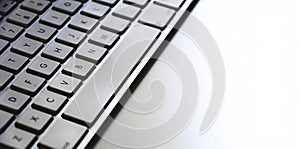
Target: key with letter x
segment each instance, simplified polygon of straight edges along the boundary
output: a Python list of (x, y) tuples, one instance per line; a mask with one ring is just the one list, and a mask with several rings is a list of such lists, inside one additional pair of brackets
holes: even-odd
[(21, 116), (18, 120), (16, 124), (16, 126), (22, 129), (24, 129), (33, 133), (38, 134), (42, 132), (48, 125), (51, 121), (52, 119), (51, 115), (49, 115), (45, 113), (29, 108), (25, 113), (21, 115)]

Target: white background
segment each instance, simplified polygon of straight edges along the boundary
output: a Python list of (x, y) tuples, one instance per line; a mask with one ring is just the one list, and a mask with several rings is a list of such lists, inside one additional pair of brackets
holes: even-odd
[[(222, 110), (216, 122), (207, 133), (200, 135), (199, 131), (201, 123), (201, 116), (203, 117), (205, 110), (200, 107), (205, 105), (200, 102), (198, 110), (188, 127), (179, 135), (172, 140), (162, 145), (155, 147), (155, 149), (184, 149), (182, 148), (192, 149), (300, 149), (300, 143), (300, 49), (300, 1), (296, 0), (202, 0), (196, 7), (192, 14), (200, 20), (208, 29), (218, 44), (224, 59), (227, 79), (226, 93)], [(174, 40), (179, 47), (183, 47), (186, 53), (190, 53), (191, 47), (177, 35)], [(118, 148), (101, 140), (97, 147), (102, 148)], [(111, 125), (103, 139), (107, 135), (122, 135), (113, 133), (113, 128)], [(167, 49), (161, 56), (168, 56), (173, 52)], [(161, 69), (154, 65), (153, 72), (159, 73)], [(198, 74), (204, 83), (206, 79), (202, 74)], [(120, 117), (127, 117), (126, 113), (122, 112)], [(202, 67), (201, 62), (195, 63), (198, 67)], [(199, 86), (203, 89), (210, 88), (205, 86)], [(190, 60), (199, 58), (196, 55)], [(143, 138), (130, 138), (138, 140)], [(181, 43), (176, 41), (181, 39)], [(167, 73), (163, 73), (163, 77)]]
[(214, 126), (204, 135), (199, 140), (200, 148), (218, 149), (222, 148), (229, 149), (277, 148), (300, 149), (300, 86), (300, 1), (296, 0), (202, 0), (193, 12), (208, 29), (214, 37), (218, 44), (224, 58), (227, 76), (226, 96), (223, 108)]

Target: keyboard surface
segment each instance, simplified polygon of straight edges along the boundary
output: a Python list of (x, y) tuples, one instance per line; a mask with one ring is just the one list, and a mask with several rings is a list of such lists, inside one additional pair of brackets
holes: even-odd
[(107, 105), (118, 89), (131, 74), (135, 67), (162, 34), (187, 0), (76, 0), (1, 0), (0, 5), (0, 108), (0, 146), (15, 148), (76, 148), (89, 132)]

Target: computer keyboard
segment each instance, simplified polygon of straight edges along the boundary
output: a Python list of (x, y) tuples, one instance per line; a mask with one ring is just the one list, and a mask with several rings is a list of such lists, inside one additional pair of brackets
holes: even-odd
[[(141, 59), (173, 19), (177, 12), (187, 0), (76, 0), (50, 0), (1, 0), (0, 5), (0, 90), (0, 146), (16, 148), (28, 148), (32, 147), (45, 148), (74, 148), (78, 146), (103, 111), (103, 107), (107, 105), (116, 91), (116, 87), (121, 86)], [(117, 69), (115, 73), (113, 68), (116, 61), (126, 48), (130, 48), (130, 54), (125, 56), (126, 61), (122, 63), (122, 67), (127, 69)], [(107, 81), (113, 76), (113, 82)]]

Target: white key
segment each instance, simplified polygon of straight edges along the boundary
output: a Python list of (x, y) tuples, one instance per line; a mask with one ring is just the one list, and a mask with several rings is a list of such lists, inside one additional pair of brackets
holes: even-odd
[(81, 59), (94, 63), (94, 64), (98, 64), (102, 59), (104, 57), (106, 53), (106, 49), (89, 43), (88, 42), (84, 42), (78, 49), (76, 54), (76, 58), (77, 57)]
[(168, 8), (153, 4), (150, 4), (146, 9), (146, 10), (142, 12), (141, 17), (139, 21), (142, 23), (156, 27), (162, 29), (164, 29), (167, 25), (173, 16), (174, 16), (175, 12), (174, 10)]
[(129, 27), (130, 23), (130, 21), (123, 19), (113, 16), (107, 16), (103, 22), (102, 27), (103, 28), (110, 31), (117, 33), (122, 33)]
[(67, 74), (80, 79), (85, 79), (91, 72), (94, 68), (94, 64), (77, 58), (72, 58), (67, 64), (64, 69), (63, 71)]
[(122, 3), (120, 3), (115, 10), (114, 9), (113, 15), (124, 18), (125, 19), (132, 20), (130, 21), (134, 20), (141, 11), (141, 9), (137, 7), (130, 5)]
[(118, 34), (113, 33), (102, 29), (97, 29), (92, 32), (94, 33), (91, 33), (90, 38), (88, 41), (90, 43), (100, 46), (108, 47), (108, 48), (113, 46), (114, 44), (119, 38)]
[(87, 4), (83, 10), (82, 13), (91, 17), (97, 18), (98, 19), (105, 15), (109, 10), (110, 8), (107, 6), (93, 2), (91, 2)]

